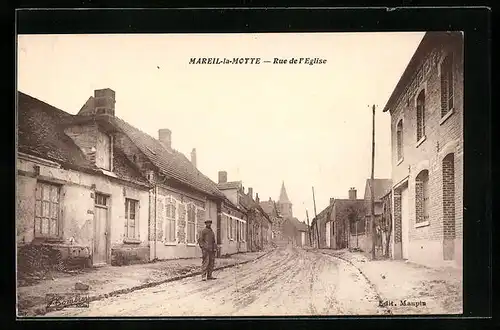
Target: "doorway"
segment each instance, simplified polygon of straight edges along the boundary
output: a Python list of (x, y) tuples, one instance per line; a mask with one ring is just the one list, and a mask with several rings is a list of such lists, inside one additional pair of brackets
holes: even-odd
[(402, 259), (409, 259), (409, 218), (408, 195), (408, 187), (407, 185), (401, 189), (401, 233), (402, 255)]
[(96, 193), (95, 196), (94, 219), (94, 233), (93, 256), (93, 264), (96, 265), (102, 264), (106, 264), (108, 260), (108, 244), (107, 240), (108, 232), (107, 234), (109, 211), (109, 197), (102, 194)]

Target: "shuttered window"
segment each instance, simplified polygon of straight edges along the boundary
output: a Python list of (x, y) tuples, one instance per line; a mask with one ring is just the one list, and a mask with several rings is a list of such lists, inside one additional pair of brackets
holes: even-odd
[(196, 217), (195, 206), (191, 204), (188, 206), (187, 219), (187, 243), (190, 244), (194, 244), (196, 241)]
[(165, 237), (165, 241), (169, 243), (175, 243), (176, 241), (176, 205), (175, 200), (171, 199), (167, 199), (166, 204), (166, 220)]

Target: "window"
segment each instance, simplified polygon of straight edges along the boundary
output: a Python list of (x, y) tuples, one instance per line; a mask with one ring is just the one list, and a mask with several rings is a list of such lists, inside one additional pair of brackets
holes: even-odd
[(417, 142), (421, 140), (425, 135), (425, 92), (423, 89), (419, 94), (417, 98)]
[(111, 169), (111, 138), (109, 135), (99, 132), (97, 137), (96, 156), (96, 166), (103, 169), (110, 171)]
[(417, 224), (429, 221), (429, 193), (428, 188), (429, 174), (428, 170), (423, 170), (417, 175), (415, 185), (415, 196), (416, 218), (416, 222)]
[(126, 198), (125, 203), (125, 237), (132, 239), (139, 239), (138, 230), (137, 216), (138, 206), (138, 201), (136, 200)]
[(60, 197), (59, 190), (59, 186), (41, 182), (37, 182), (35, 194), (35, 225), (34, 231), (35, 237), (55, 238), (59, 237), (59, 214), (60, 206), (59, 201)]
[(449, 54), (443, 61), (441, 64), (441, 117), (444, 117), (450, 111), (453, 109), (453, 96), (454, 92), (453, 83), (453, 54)]
[(396, 131), (397, 147), (397, 157), (398, 161), (402, 160), (404, 155), (403, 154), (403, 124), (402, 120), (400, 120), (397, 125)]
[(236, 238), (239, 243), (241, 235), (241, 230), (240, 225), (241, 225), (240, 221), (237, 221), (236, 223), (237, 233)]
[(230, 239), (231, 229), (230, 224), (231, 226), (230, 219), (230, 218), (226, 216), (226, 228), (227, 238)]
[(187, 218), (187, 243), (190, 244), (194, 244), (196, 241), (196, 217), (195, 206), (191, 204), (188, 205)]
[(233, 222), (232, 225), (233, 232), (232, 233), (232, 237), (233, 239), (237, 239), (237, 230), (236, 223), (237, 223), (236, 219), (233, 218), (232, 221)]
[(175, 200), (172, 199), (168, 199), (166, 205), (166, 220), (165, 237), (165, 241), (169, 243), (173, 243), (176, 242), (176, 205)]

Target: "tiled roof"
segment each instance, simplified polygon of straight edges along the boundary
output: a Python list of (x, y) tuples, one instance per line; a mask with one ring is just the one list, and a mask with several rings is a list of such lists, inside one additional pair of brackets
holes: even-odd
[(217, 186), (219, 190), (232, 189), (238, 189), (242, 186), (242, 182), (240, 181), (231, 181), (233, 182), (229, 182), (221, 183), (217, 184)]
[(64, 119), (72, 116), (72, 115), (28, 95), (18, 91), (18, 147), (19, 151), (58, 162), (64, 165), (76, 166), (92, 170), (97, 170), (97, 167), (90, 162), (85, 156), (81, 150), (70, 137), (65, 134), (63, 128), (58, 124)]
[[(392, 189), (392, 180), (390, 179), (374, 179), (374, 183), (373, 187), (374, 191), (374, 199), (377, 200), (381, 199), (384, 196)], [(370, 191), (370, 187), (371, 179), (367, 179), (366, 181), (365, 198), (369, 198)]]
[(264, 217), (270, 221), (270, 220), (269, 216), (261, 206), (260, 204), (255, 201), (249, 196), (245, 194), (242, 194), (240, 200), (240, 204), (247, 209), (257, 209), (262, 213)]
[[(102, 174), (102, 171), (87, 159), (81, 150), (74, 142), (71, 138), (64, 133), (64, 125), (76, 117), (62, 110), (56, 108), (46, 103), (21, 92), (18, 92), (18, 147), (19, 151), (53, 161), (60, 163), (64, 167), (89, 171), (96, 174)], [(113, 149), (113, 172), (118, 178), (137, 183), (147, 184), (147, 182), (140, 174), (136, 168), (117, 147)]]
[(114, 122), (117, 127), (132, 140), (132, 141), (157, 168), (165, 175), (204, 193), (221, 198), (224, 196), (218, 188), (216, 183), (211, 180), (203, 174), (189, 161), (185, 155), (173, 149), (167, 149), (156, 139), (145, 133), (119, 118), (114, 117)]

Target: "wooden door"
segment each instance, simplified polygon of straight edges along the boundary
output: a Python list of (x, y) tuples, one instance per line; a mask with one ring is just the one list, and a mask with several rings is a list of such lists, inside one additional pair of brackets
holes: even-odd
[(96, 194), (95, 200), (94, 221), (94, 233), (93, 256), (93, 264), (103, 264), (107, 262), (107, 237), (108, 215), (108, 203), (109, 199), (107, 196), (100, 194)]

